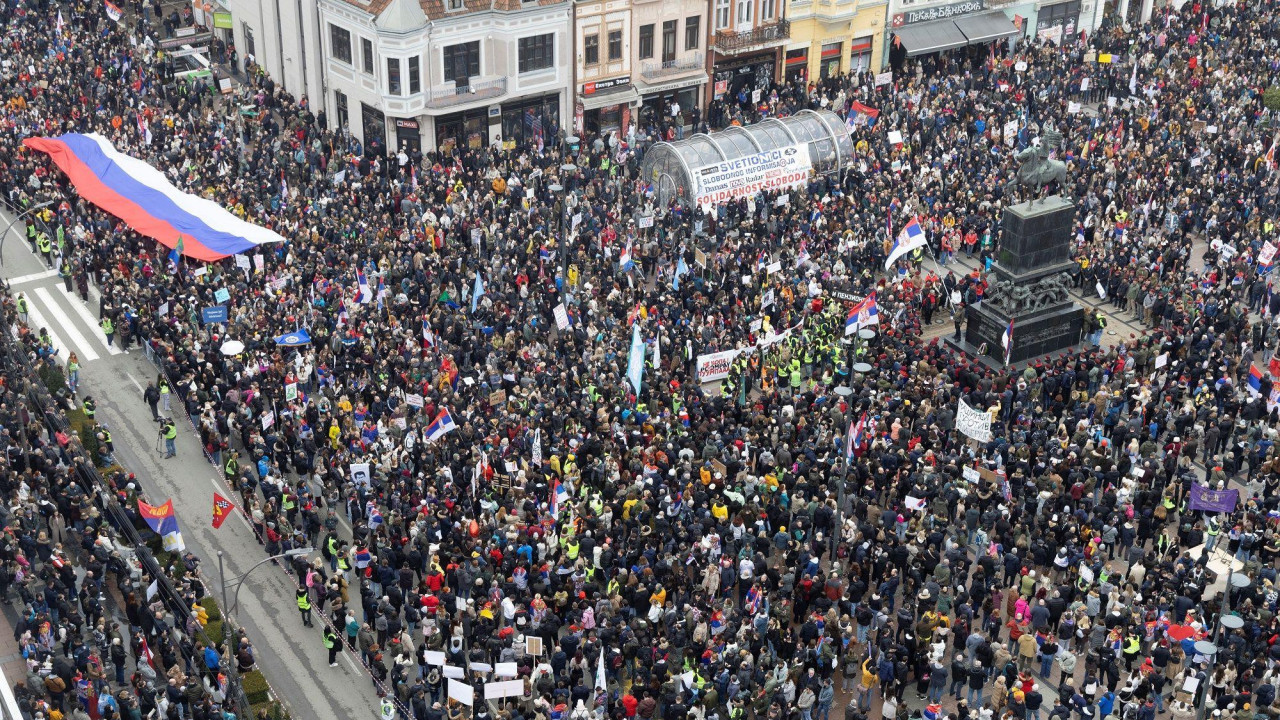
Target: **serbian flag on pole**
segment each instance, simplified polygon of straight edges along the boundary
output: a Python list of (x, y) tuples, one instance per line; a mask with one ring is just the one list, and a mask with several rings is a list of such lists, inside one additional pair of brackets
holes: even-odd
[(105, 8), (108, 15), (114, 22), (119, 23), (123, 17), (123, 12), (121, 8), (109, 0), (105, 0)]
[(885, 267), (887, 271), (898, 258), (920, 247), (924, 247), (927, 243), (926, 236), (917, 219), (913, 218), (904, 227), (896, 239), (890, 253), (885, 262)]
[(436, 338), (429, 325), (427, 318), (424, 316), (421, 330), (424, 347), (434, 347), (436, 344)]
[(1249, 370), (1247, 381), (1247, 386), (1251, 394), (1256, 395), (1261, 394), (1262, 387), (1263, 373), (1255, 365), (1251, 364)]
[(160, 506), (152, 506), (139, 499), (138, 503), (139, 513), (153, 532), (162, 537), (164, 550), (171, 552), (182, 552), (185, 548), (178, 526), (171, 499)]
[(561, 504), (568, 500), (568, 492), (564, 485), (557, 479), (554, 483), (549, 503), (548, 511), (552, 518), (558, 521), (559, 519)]
[(846, 320), (845, 329), (845, 335), (849, 335), (861, 328), (873, 324), (879, 324), (878, 315), (878, 307), (874, 291), (863, 300), (853, 306)]
[(372, 302), (374, 297), (363, 271), (357, 271), (357, 292), (354, 300), (359, 304), (367, 304)]
[(425, 438), (427, 442), (434, 442), (438, 440), (448, 433), (456, 429), (457, 427), (447, 409), (442, 409), (433, 421), (426, 429), (425, 434)]
[(846, 461), (852, 458), (854, 453), (855, 449), (861, 445), (863, 441), (867, 419), (867, 414), (863, 412), (856, 424), (851, 422), (847, 435), (845, 453), (845, 457)]
[(213, 499), (213, 511), (212, 528), (219, 529), (226, 519), (230, 516), (233, 506), (232, 502), (215, 492)]
[(80, 196), (123, 221), (137, 232), (173, 249), (179, 236), (185, 240), (184, 254), (197, 260), (211, 262), (260, 248), (263, 244), (284, 243), (284, 238), (274, 231), (246, 222), (215, 202), (181, 191), (161, 172), (144, 161), (118, 151), (110, 141), (101, 135), (69, 133), (56, 137), (28, 137), (23, 142), (26, 147), (46, 154), (70, 180)]

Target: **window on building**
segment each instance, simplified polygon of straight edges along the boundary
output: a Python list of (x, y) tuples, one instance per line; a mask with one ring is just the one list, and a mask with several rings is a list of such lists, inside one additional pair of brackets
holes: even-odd
[(375, 71), (375, 61), (372, 41), (370, 39), (361, 37), (361, 42), (362, 64), (363, 70), (366, 74), (373, 75)]
[(554, 33), (520, 38), (518, 42), (518, 69), (521, 73), (551, 68), (554, 63)]
[(464, 9), (464, 4), (463, 0), (448, 0), (448, 9), (452, 11), (453, 10), (460, 10)]
[(685, 19), (685, 50), (697, 50), (700, 45), (700, 16), (695, 16)]
[(669, 62), (674, 60), (677, 52), (677, 20), (669, 20), (663, 22), (662, 49), (662, 58), (663, 62)]
[(776, 0), (760, 0), (761, 4), (760, 20), (763, 22), (769, 22), (774, 19), (776, 12)]
[(750, 26), (753, 21), (754, 0), (738, 0), (737, 5), (737, 22), (738, 26)]
[(470, 77), (479, 76), (480, 48), (479, 40), (470, 42), (444, 47), (443, 56), (444, 80), (453, 81), (460, 87), (468, 85)]
[(715, 11), (715, 30), (721, 30), (729, 27), (731, 20), (730, 0), (716, 0)]
[(242, 28), (244, 40), (244, 46), (246, 54), (256, 56), (255, 43), (252, 27), (246, 23), (242, 23)]
[(584, 38), (584, 64), (589, 66), (598, 64), (599, 60), (599, 39), (598, 35), (589, 35)]
[(622, 30), (611, 30), (608, 34), (608, 55), (610, 62), (622, 59)]
[(640, 27), (639, 36), (639, 48), (638, 50), (640, 59), (651, 59), (654, 54), (654, 34), (655, 26), (652, 24), (647, 24)]
[(342, 91), (335, 91), (336, 118), (339, 128), (347, 128), (349, 123), (348, 98)]
[(401, 75), (401, 62), (400, 58), (387, 58), (387, 90), (390, 95), (397, 96), (402, 94)]
[(331, 53), (333, 57), (343, 62), (351, 64), (352, 58), (350, 31), (332, 24), (330, 25), (331, 35)]
[(408, 59), (409, 93), (414, 94), (421, 92), (421, 79), (420, 56), (414, 56)]

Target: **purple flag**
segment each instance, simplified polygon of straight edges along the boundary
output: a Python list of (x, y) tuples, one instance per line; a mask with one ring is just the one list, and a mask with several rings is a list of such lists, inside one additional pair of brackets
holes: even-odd
[(1228, 490), (1214, 490), (1204, 485), (1192, 483), (1188, 510), (1201, 510), (1211, 512), (1219, 512), (1228, 513), (1234, 511), (1239, 498), (1239, 491), (1234, 489)]

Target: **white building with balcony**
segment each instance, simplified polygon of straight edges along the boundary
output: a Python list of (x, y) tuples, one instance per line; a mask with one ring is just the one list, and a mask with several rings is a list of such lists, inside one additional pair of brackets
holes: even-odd
[(318, 0), (327, 87), (325, 103), (332, 122), (346, 126), (368, 151), (409, 147), (445, 151), (458, 147), (550, 143), (560, 132), (569, 109), (572, 29), (568, 0)]
[(790, 22), (785, 16), (785, 0), (711, 0), (707, 63), (711, 78), (711, 99), (723, 98), (736, 99), (741, 97), (751, 102), (754, 90), (766, 91), (772, 82), (781, 78), (783, 51), (791, 36)]
[(706, 62), (708, 4), (706, 0), (632, 0), (632, 22), (635, 32), (633, 47), (634, 53), (635, 82), (641, 101), (640, 120), (649, 121), (651, 113), (656, 118), (666, 117), (674, 103), (687, 120), (694, 109), (702, 107), (709, 78)]

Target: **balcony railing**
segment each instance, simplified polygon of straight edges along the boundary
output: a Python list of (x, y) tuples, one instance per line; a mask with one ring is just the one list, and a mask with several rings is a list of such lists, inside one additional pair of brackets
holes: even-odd
[(640, 74), (646, 78), (656, 78), (696, 69), (701, 69), (705, 65), (703, 53), (700, 52), (684, 58), (667, 61), (646, 61), (641, 64)]
[(507, 93), (507, 77), (497, 77), (480, 80), (474, 80), (463, 86), (459, 86), (454, 83), (449, 83), (431, 88), (426, 94), (426, 107), (437, 109), (450, 107), (484, 99), (500, 97)]
[(755, 28), (749, 31), (737, 32), (722, 32), (715, 35), (712, 41), (713, 48), (718, 52), (727, 53), (735, 53), (773, 42), (787, 40), (790, 36), (790, 24), (788, 20), (782, 19), (773, 24)]

